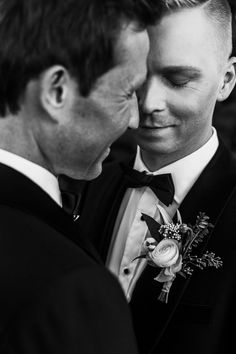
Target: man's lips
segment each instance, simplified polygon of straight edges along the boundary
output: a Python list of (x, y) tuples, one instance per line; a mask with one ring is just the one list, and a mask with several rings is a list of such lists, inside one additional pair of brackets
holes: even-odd
[(160, 129), (164, 129), (176, 126), (173, 124), (167, 124), (169, 125), (165, 125), (151, 126), (143, 126), (143, 125), (138, 128), (150, 130)]

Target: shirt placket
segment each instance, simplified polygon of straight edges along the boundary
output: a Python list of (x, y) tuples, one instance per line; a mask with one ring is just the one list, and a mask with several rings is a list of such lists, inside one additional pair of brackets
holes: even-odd
[(138, 259), (134, 260), (136, 257), (140, 256), (143, 242), (146, 236), (148, 231), (146, 223), (141, 219), (142, 213), (148, 214), (149, 216), (154, 217), (156, 213), (157, 207), (157, 202), (154, 197), (152, 191), (148, 192), (145, 192), (140, 199), (135, 216), (128, 235), (120, 267), (119, 274), (119, 279), (122, 286), (126, 295), (128, 294), (131, 285), (137, 271), (143, 260)]

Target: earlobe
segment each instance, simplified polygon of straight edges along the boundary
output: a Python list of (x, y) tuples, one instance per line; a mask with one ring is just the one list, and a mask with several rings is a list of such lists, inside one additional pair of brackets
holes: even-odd
[(235, 71), (236, 67), (236, 57), (231, 57), (228, 62), (223, 81), (221, 86), (220, 89), (217, 101), (223, 101), (227, 99), (231, 93), (234, 88), (236, 80), (236, 75)]

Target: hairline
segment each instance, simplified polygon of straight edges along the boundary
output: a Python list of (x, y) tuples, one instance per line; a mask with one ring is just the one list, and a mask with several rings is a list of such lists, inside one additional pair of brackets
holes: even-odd
[[(231, 57), (233, 49), (232, 28), (232, 13), (230, 10), (230, 19), (229, 23), (223, 32), (221, 27), (220, 29), (220, 22), (216, 20), (214, 16), (211, 16), (209, 9), (209, 5), (213, 0), (207, 0), (203, 3), (197, 3), (194, 1), (190, 4), (185, 2), (184, 4), (179, 1), (175, 2), (173, 7), (168, 5), (167, 3), (163, 10), (163, 11), (160, 15), (158, 22), (163, 18), (169, 14), (173, 14), (178, 12), (191, 10), (198, 9), (202, 12), (209, 24), (212, 24), (212, 29), (213, 27), (215, 31), (216, 45), (216, 52), (221, 54), (219, 56), (218, 54), (220, 65), (224, 65), (227, 60)], [(224, 48), (224, 50), (221, 49)]]

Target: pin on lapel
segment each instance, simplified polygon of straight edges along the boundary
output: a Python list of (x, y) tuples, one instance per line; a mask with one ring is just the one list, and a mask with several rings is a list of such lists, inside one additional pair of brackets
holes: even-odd
[(75, 214), (73, 214), (73, 220), (74, 222), (78, 220), (80, 216), (81, 215)]

